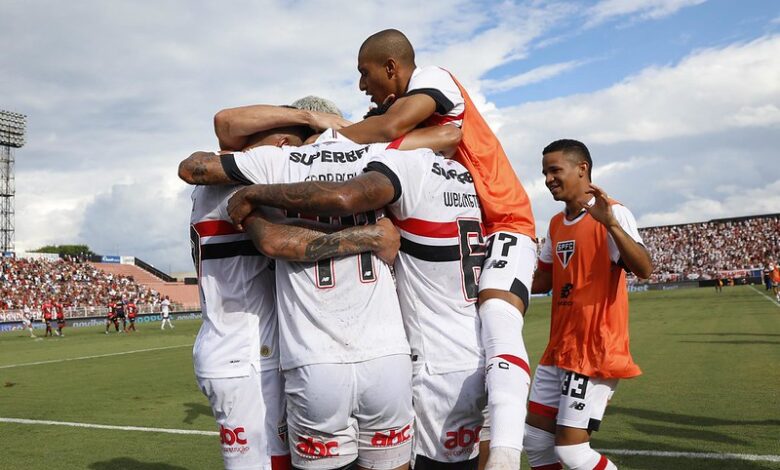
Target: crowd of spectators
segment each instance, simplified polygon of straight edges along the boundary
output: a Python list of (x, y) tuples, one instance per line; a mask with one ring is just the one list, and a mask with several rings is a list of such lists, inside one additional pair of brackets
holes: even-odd
[(772, 215), (677, 225), (643, 228), (640, 233), (649, 250), (655, 265), (655, 272), (650, 282), (710, 279), (726, 276), (725, 272), (739, 270), (757, 270), (780, 261), (780, 215)]
[(157, 306), (161, 300), (160, 294), (153, 289), (136, 283), (132, 277), (111, 274), (99, 269), (79, 258), (72, 258), (53, 260), (46, 259), (2, 258), (0, 262), (0, 311), (22, 310), (25, 306), (34, 311), (39, 310), (42, 304), (49, 301), (62, 303), (66, 307), (87, 307), (104, 306), (118, 298), (135, 301), (139, 308), (148, 305)]

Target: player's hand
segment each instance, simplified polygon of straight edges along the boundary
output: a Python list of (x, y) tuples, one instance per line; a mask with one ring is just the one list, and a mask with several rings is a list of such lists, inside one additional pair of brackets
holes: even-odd
[(380, 248), (375, 251), (376, 256), (389, 265), (392, 266), (400, 248), (400, 234), (391, 221), (387, 218), (383, 218), (376, 223), (376, 226), (382, 228), (382, 238), (380, 244)]
[(586, 193), (588, 197), (580, 201), (584, 209), (596, 220), (605, 226), (608, 227), (617, 223), (612, 211), (607, 194), (599, 187), (591, 183)]
[(244, 232), (243, 222), (246, 217), (252, 212), (253, 208), (248, 198), (251, 193), (252, 185), (241, 189), (235, 192), (228, 202), (228, 214), (236, 228)]
[(329, 113), (310, 111), (309, 127), (318, 132), (321, 132), (330, 128), (336, 130), (346, 127), (352, 124), (351, 122), (337, 115)]

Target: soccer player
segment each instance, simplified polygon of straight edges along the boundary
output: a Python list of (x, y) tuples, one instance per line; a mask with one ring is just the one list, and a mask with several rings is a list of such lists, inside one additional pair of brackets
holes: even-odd
[(127, 328), (127, 332), (133, 331), (137, 331), (135, 327), (135, 321), (138, 313), (138, 309), (134, 301), (131, 299), (127, 304), (126, 308), (127, 310), (127, 316), (129, 321), (129, 325)]
[(60, 301), (52, 303), (56, 313), (57, 327), (56, 334), (61, 337), (64, 337), (63, 329), (65, 326), (64, 306), (62, 302)]
[(248, 203), (281, 207), (297, 212), (338, 216), (385, 207), (402, 233), (400, 254), (396, 266), (397, 286), (414, 362), (413, 388), (415, 416), (415, 468), (476, 468), (479, 437), (486, 397), (484, 383), (484, 355), (480, 340), (480, 328), (476, 305), (478, 294), (478, 274), (485, 256), (484, 234), (478, 200), (471, 176), (461, 164), (435, 155), (428, 149), (408, 152), (387, 149), (369, 158), (364, 174), (342, 183), (326, 182), (310, 182), (280, 185), (256, 185), (240, 190), (229, 203), (229, 210)]
[(109, 333), (110, 326), (112, 323), (115, 327), (115, 331), (119, 332), (118, 322), (116, 314), (116, 305), (113, 301), (108, 304), (108, 308), (107, 312), (105, 334), (108, 335)]
[(117, 326), (121, 320), (122, 328), (118, 331), (121, 333), (125, 333), (126, 329), (126, 320), (125, 301), (121, 297), (117, 297), (115, 303), (115, 310), (114, 308), (115, 313)]
[(166, 322), (172, 330), (174, 327), (170, 320), (170, 301), (169, 296), (166, 295), (161, 303), (161, 316), (162, 314), (161, 330), (165, 330), (164, 329)]
[[(772, 270), (771, 275), (771, 279), (773, 288), (773, 292), (775, 295), (778, 302), (780, 302), (780, 265), (775, 264)], [(770, 264), (770, 269), (772, 266)]]
[(486, 352), (489, 405), (491, 453), (487, 465), (488, 469), (514, 470), (519, 466), (526, 410), (525, 405), (530, 379), (527, 355), (522, 338), (523, 315), (528, 306), (530, 285), (536, 259), (535, 228), (530, 202), (499, 142), (475, 107), (464, 88), (446, 71), (437, 67), (416, 67), (413, 46), (400, 31), (390, 29), (378, 32), (365, 40), (358, 53), (359, 86), (378, 105), (392, 103), (383, 115), (370, 117), (341, 131), (345, 136), (356, 142), (385, 142), (400, 138), (418, 126), (454, 125), (461, 128), (463, 137), (454, 156), (472, 175), (480, 202), (488, 238), (488, 252), (480, 277), (479, 313), (481, 318), (483, 341)]
[(51, 327), (51, 323), (53, 314), (52, 314), (54, 307), (52, 301), (45, 301), (41, 307), (43, 314), (43, 319), (46, 327), (45, 332), (45, 337), (53, 337), (53, 332)]
[[(388, 266), (370, 254), (327, 259), (338, 254), (336, 240), (311, 245), (306, 250), (322, 259), (316, 263), (276, 261), (277, 307), (286, 314), (279, 316), (281, 368), (284, 374), (293, 466), (306, 469), (335, 469), (356, 463), (360, 467), (390, 470), (408, 467), (412, 421), (411, 362), (392, 276)], [(307, 148), (260, 146), (247, 152), (222, 156), (201, 152), (195, 153), (180, 166), (180, 175), (186, 182), (202, 184), (231, 184), (260, 181), (349, 178), (360, 171), (368, 154), (367, 145), (356, 149), (346, 149), (326, 133), (324, 138)], [(267, 132), (264, 136), (277, 142), (302, 143), (311, 132), (297, 128)], [(252, 216), (245, 226), (263, 249), (269, 236), (262, 217)], [(339, 219), (335, 227), (375, 220), (378, 214), (368, 213)], [(299, 240), (288, 237), (287, 243), (298, 244)]]
[(615, 469), (615, 465), (590, 447), (590, 434), (599, 428), (605, 410), (619, 379), (638, 376), (641, 372), (629, 352), (628, 301), (625, 271), (631, 271), (640, 278), (649, 278), (653, 268), (651, 258), (643, 245), (633, 216), (627, 208), (608, 197), (604, 191), (591, 183), (592, 160), (586, 146), (577, 140), (557, 140), (543, 150), (543, 172), (546, 184), (554, 199), (565, 203), (565, 210), (552, 218), (542, 250), (532, 289), (533, 293), (553, 292), (549, 342), (534, 376), (530, 397), (525, 440), (525, 449), (532, 468), (549, 470), (562, 468), (579, 469)]
[(25, 301), (23, 309), (23, 326), (30, 332), (30, 337), (34, 338), (37, 336), (34, 334), (33, 323), (33, 318), (31, 310)]

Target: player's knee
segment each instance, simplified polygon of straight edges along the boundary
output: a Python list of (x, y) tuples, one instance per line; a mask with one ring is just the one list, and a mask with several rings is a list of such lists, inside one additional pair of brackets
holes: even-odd
[(497, 299), (490, 299), (480, 306), (479, 311), (481, 326), (481, 336), (484, 348), (488, 357), (504, 354), (509, 354), (527, 361), (527, 354), (522, 335), (523, 325), (523, 318), (519, 311), (507, 302)]
[(555, 436), (554, 434), (526, 424), (523, 446), (528, 458), (529, 464), (534, 468), (551, 465), (558, 462), (558, 458), (555, 451)]
[(555, 446), (555, 453), (559, 461), (567, 468), (574, 470), (589, 470), (597, 467), (605, 469), (617, 469), (615, 465), (603, 456), (591, 448), (589, 443), (584, 443), (575, 445)]
[(445, 462), (437, 461), (421, 455), (417, 455), (415, 460), (414, 470), (477, 470), (478, 466), (478, 458), (475, 458), (459, 462)]

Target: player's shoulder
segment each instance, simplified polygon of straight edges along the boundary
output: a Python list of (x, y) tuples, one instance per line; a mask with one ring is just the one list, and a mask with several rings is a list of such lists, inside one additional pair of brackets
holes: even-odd
[(415, 69), (410, 80), (409, 88), (410, 90), (422, 88), (449, 89), (458, 89), (451, 74), (447, 71), (437, 66), (422, 66)]

